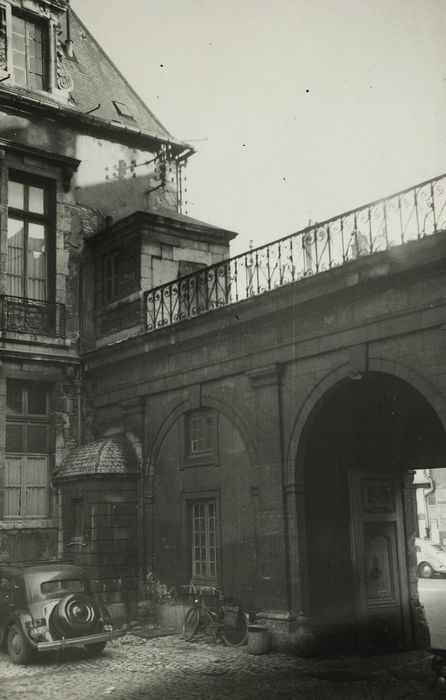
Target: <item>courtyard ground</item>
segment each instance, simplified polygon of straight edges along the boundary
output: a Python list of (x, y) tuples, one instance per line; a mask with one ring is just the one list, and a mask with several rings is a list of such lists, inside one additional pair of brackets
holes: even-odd
[(226, 698), (237, 700), (271, 700), (276, 699), (341, 700), (406, 700), (438, 697), (430, 686), (430, 655), (421, 651), (364, 659), (353, 657), (305, 660), (279, 654), (255, 656), (249, 654), (246, 647), (236, 649), (209, 643), (206, 638), (186, 644), (179, 635), (164, 636), (147, 639), (130, 634), (107, 647), (101, 656), (93, 660), (87, 658), (82, 650), (69, 650), (64, 655), (38, 659), (32, 666), (20, 667), (11, 664), (6, 654), (0, 652), (0, 700), (95, 700), (101, 698), (113, 700), (215, 700)]

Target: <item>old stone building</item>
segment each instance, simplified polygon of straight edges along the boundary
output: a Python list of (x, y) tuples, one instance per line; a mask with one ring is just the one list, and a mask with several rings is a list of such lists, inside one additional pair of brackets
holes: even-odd
[[(96, 507), (105, 544), (83, 546), (76, 534), (87, 516), (83, 511), (84, 486), (80, 485), (67, 507), (66, 518), (78, 518), (73, 530), (61, 528), (62, 500), (50, 477), (74, 447), (96, 438), (91, 394), (86, 393), (81, 358), (86, 351), (138, 332), (142, 325), (144, 292), (179, 274), (186, 274), (228, 257), (231, 234), (181, 215), (181, 173), (193, 149), (173, 139), (128, 84), (64, 0), (0, 0), (0, 189), (1, 242), (0, 305), (2, 339), (0, 351), (0, 559), (18, 561), (68, 557), (86, 564), (101, 591), (108, 592), (110, 601), (128, 575), (122, 568), (125, 557), (117, 553), (111, 561), (108, 546), (109, 505), (100, 486)], [(121, 508), (120, 520), (133, 518), (132, 527), (136, 528), (134, 501)], [(120, 465), (108, 460), (105, 469), (118, 481)], [(129, 471), (139, 469), (141, 454), (135, 456)], [(135, 533), (125, 562), (134, 558)], [(118, 455), (128, 454), (128, 445), (117, 446)], [(84, 469), (94, 472), (93, 454)]]
[(136, 95), (64, 1), (0, 0), (1, 218), (1, 472), (0, 557), (13, 560), (65, 557), (86, 566), (100, 595), (114, 610), (131, 612), (148, 572), (170, 588), (186, 584), (219, 585), (280, 632), (293, 632), (298, 611), (306, 613), (323, 649), (398, 650), (427, 641), (417, 590), (414, 538), (418, 533), (414, 472), (445, 467), (446, 385), (445, 344), (446, 176), (439, 177), (234, 258), (228, 257), (232, 234), (181, 214), (181, 172), (193, 149), (173, 139)]

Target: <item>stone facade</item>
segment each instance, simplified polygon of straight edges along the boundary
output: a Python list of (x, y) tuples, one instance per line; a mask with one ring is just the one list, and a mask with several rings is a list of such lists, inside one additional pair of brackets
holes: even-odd
[[(227, 262), (232, 233), (181, 215), (181, 168), (194, 150), (173, 138), (142, 104), (73, 13), (67, 23), (67, 2), (0, 0), (0, 199), (0, 292), (2, 329), (0, 391), (0, 559), (13, 561), (71, 559), (87, 567), (98, 595), (120, 615), (131, 615), (148, 575), (167, 591), (189, 584), (222, 587), (275, 632), (278, 645), (302, 638), (308, 621), (325, 648), (354, 648), (366, 645), (367, 631), (389, 651), (427, 642), (418, 599), (413, 540), (417, 530), (412, 471), (445, 465), (446, 402), (444, 265), (446, 258), (445, 227), (436, 221), (431, 235), (392, 246), (383, 234), (375, 247), (357, 232), (356, 219), (345, 247), (343, 227), (336, 240), (319, 225), (298, 239), (303, 273), (295, 276), (291, 240), (279, 247), (278, 284), (273, 283), (268, 248)], [(12, 20), (42, 27), (51, 61), (41, 65), (45, 89), (36, 89), (31, 75), (22, 76), (11, 55)], [(69, 471), (79, 445), (92, 457), (94, 444), (123, 440), (132, 445), (139, 469), (117, 472), (106, 462), (101, 470)], [(319, 264), (317, 245), (339, 247), (336, 264)], [(26, 285), (43, 290), (37, 299), (26, 293)], [(389, 226), (398, 209), (383, 208)], [(160, 313), (148, 318), (148, 297)], [(37, 191), (45, 192), (42, 205), (32, 204)], [(267, 269), (265, 288), (254, 278)], [(371, 204), (365, 221), (373, 228)], [(45, 276), (37, 261), (46, 259)]]

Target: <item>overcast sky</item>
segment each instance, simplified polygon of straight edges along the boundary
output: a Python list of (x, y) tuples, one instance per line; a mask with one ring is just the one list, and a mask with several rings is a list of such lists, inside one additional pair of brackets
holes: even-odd
[(434, 176), (446, 171), (446, 0), (160, 0), (70, 0), (76, 12), (158, 118), (176, 138), (188, 141), (198, 149), (187, 167), (187, 214), (241, 233), (231, 253), (246, 249), (251, 239), (256, 246), (305, 227), (309, 219), (318, 221)]

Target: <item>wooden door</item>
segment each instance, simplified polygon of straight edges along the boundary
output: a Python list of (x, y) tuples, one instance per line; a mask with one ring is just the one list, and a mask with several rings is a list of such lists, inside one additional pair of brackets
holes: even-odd
[(387, 473), (350, 471), (350, 487), (352, 514), (351, 525), (352, 554), (355, 573), (356, 603), (357, 622), (361, 651), (366, 654), (387, 653), (409, 648), (411, 640), (409, 602), (401, 492), (401, 487), (396, 477)]

